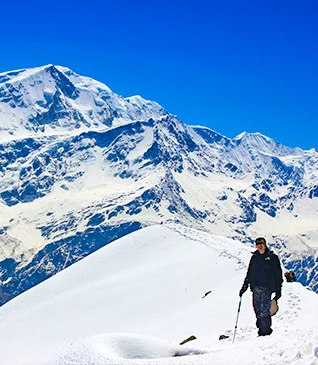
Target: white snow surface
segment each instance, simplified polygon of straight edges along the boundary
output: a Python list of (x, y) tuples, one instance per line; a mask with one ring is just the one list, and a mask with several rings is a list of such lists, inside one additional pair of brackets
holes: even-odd
[[(168, 114), (158, 103), (136, 96), (125, 98), (112, 92), (109, 87), (88, 77), (78, 75), (66, 67), (49, 64), (44, 66), (27, 69), (16, 70), (0, 74), (0, 142), (39, 136), (60, 135), (79, 133), (94, 130), (106, 130), (111, 126), (123, 125), (135, 120), (147, 120), (152, 117), (156, 119)], [(35, 119), (44, 117), (53, 106), (58, 106), (59, 111), (63, 111), (64, 116), (55, 120), (51, 117), (50, 124), (40, 122), (41, 128)], [(76, 94), (73, 98), (65, 94), (65, 90), (61, 90), (61, 83), (68, 81), (68, 87), (73, 87)], [(65, 80), (60, 80), (63, 76)], [(116, 111), (116, 117), (113, 116)]]
[[(231, 239), (213, 235), (175, 224), (163, 224), (142, 229), (113, 242), (10, 301), (0, 308), (0, 365), (156, 365), (269, 364), (318, 365), (318, 296), (298, 283), (283, 283), (283, 296), (279, 302), (279, 311), (273, 318), (273, 335), (266, 337), (257, 337), (250, 291), (243, 296), (236, 338), (233, 344), (233, 335), (239, 300), (238, 292), (242, 284), (253, 248)], [(197, 339), (182, 346), (178, 344), (191, 335), (195, 335)], [(229, 335), (229, 339), (218, 341), (221, 334)]]

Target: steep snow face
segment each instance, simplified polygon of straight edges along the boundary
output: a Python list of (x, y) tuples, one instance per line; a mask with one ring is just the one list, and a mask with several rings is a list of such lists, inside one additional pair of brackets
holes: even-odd
[[(287, 268), (295, 270), (299, 281), (318, 291), (317, 255), (318, 241), (317, 219), (318, 175), (317, 169), (318, 153), (313, 149), (308, 151), (288, 148), (260, 134), (243, 134), (232, 140), (207, 128), (195, 126), (190, 127), (166, 112), (157, 104), (136, 96), (125, 99), (111, 92), (108, 87), (92, 79), (80, 76), (63, 67), (50, 65), (41, 68), (11, 72), (0, 75), (0, 83), (7, 91), (8, 95), (1, 107), (16, 112), (11, 125), (18, 126), (9, 139), (5, 124), (0, 123), (4, 137), (0, 143), (0, 279), (2, 283), (1, 304), (72, 264), (113, 240), (144, 226), (167, 221), (181, 222), (185, 225), (251, 243), (256, 236), (265, 236), (276, 248)], [(21, 114), (17, 120), (19, 112), (31, 113), (43, 96), (48, 89), (62, 97), (66, 104), (51, 104), (43, 109), (35, 124)], [(9, 85), (24, 85), (17, 100)], [(78, 111), (86, 121), (73, 129)], [(38, 127), (46, 109), (50, 110), (43, 128)], [(107, 124), (97, 110), (113, 115)], [(103, 94), (108, 96), (98, 107), (94, 100), (98, 97), (102, 100)], [(94, 109), (90, 120), (87, 113), (90, 104)], [(8, 114), (0, 113), (0, 119)]]
[(298, 148), (294, 149), (284, 146), (270, 138), (259, 133), (250, 133), (244, 132), (233, 139), (237, 145), (243, 145), (250, 148), (262, 151), (263, 153), (267, 153), (271, 155), (280, 156), (291, 155), (295, 155), (301, 151)]
[(168, 113), (156, 103), (145, 100), (140, 97), (124, 98), (114, 93), (106, 86), (101, 83), (87, 77), (79, 76), (67, 68), (59, 66), (48, 65), (46, 66), (32, 69), (20, 70), (0, 74), (0, 138), (5, 139), (27, 137), (38, 135), (59, 134), (67, 132), (104, 129), (113, 125), (119, 125), (134, 120), (143, 120), (151, 117), (158, 118)]
[[(315, 364), (317, 360), (317, 341), (318, 329), (317, 314), (318, 296), (297, 283), (284, 283), (278, 312), (273, 318), (273, 334), (266, 338), (257, 338), (251, 295), (249, 291), (243, 296), (235, 343), (232, 340), (239, 300), (238, 292), (244, 279), (253, 247), (234, 240), (205, 233), (176, 224), (165, 224), (145, 228), (117, 240), (37, 286), (22, 294), (0, 308), (0, 364), (5, 365), (43, 365), (96, 364), (101, 365), (128, 364), (166, 365), (251, 364), (277, 364), (284, 365), (296, 363), (300, 365)], [(193, 334), (197, 339), (183, 346), (177, 344)], [(228, 340), (220, 342), (218, 337), (222, 334), (229, 336)]]

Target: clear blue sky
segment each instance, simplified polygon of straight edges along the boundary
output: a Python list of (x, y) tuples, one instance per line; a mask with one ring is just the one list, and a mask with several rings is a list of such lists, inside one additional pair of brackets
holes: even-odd
[(94, 78), (106, 84), (115, 92), (126, 97), (137, 94), (158, 102), (170, 112), (180, 117), (186, 124), (207, 126), (229, 137), (233, 137), (244, 131), (262, 133), (288, 146), (298, 146), (305, 149), (318, 148), (318, 1), (314, 0), (253, 0), (177, 1), (173, 0), (147, 1), (130, 0), (106, 1), (59, 1), (23, 1), (1, 2), (0, 72), (21, 68), (40, 66), (49, 63), (65, 66), (80, 74)]

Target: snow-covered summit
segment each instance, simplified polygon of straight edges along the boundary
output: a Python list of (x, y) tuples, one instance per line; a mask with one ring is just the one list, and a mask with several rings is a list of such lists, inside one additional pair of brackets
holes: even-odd
[(25, 69), (20, 69), (7, 72), (4, 72), (0, 73), (0, 84), (10, 83), (12, 84), (20, 82), (26, 80), (32, 81), (32, 78), (44, 72), (46, 72), (53, 67), (55, 66), (51, 64), (50, 64), (39, 67), (37, 67)]
[(89, 77), (80, 75), (68, 68), (63, 66), (55, 65), (57, 66), (52, 66), (54, 67), (62, 73), (73, 83), (75, 87), (82, 88), (90, 89), (92, 91), (98, 92), (100, 89), (105, 91), (111, 94), (112, 90), (106, 85), (96, 80)]
[(127, 100), (134, 105), (138, 106), (140, 108), (144, 108), (146, 104), (147, 105), (150, 106), (153, 108), (162, 108), (159, 104), (153, 101), (148, 100), (139, 95), (133, 95), (135, 96), (127, 97), (126, 100)]
[(290, 148), (258, 132), (256, 133), (251, 133), (243, 132), (234, 138), (234, 140), (238, 145), (241, 144), (257, 150), (277, 156), (294, 155), (299, 153), (302, 150), (298, 148)]
[(80, 76), (66, 67), (50, 65), (46, 66), (19, 70), (0, 74), (0, 138), (4, 139), (35, 136), (53, 134), (61, 134), (66, 132), (96, 130), (106, 129), (112, 126), (128, 123), (134, 120), (143, 120), (151, 118), (157, 119), (168, 113), (156, 103), (139, 98), (126, 99), (112, 92), (106, 85), (87, 77)]

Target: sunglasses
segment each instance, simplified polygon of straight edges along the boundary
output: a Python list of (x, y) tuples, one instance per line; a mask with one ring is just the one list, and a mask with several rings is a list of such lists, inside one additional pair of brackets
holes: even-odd
[(265, 242), (257, 242), (256, 245), (257, 246), (261, 245), (265, 245)]

